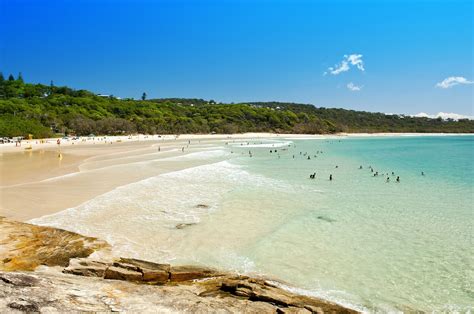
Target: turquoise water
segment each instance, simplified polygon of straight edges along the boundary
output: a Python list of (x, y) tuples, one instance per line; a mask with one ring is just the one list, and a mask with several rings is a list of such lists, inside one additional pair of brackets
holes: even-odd
[[(474, 191), (474, 136), (434, 136), (430, 137), (381, 137), (359, 138), (256, 140), (216, 144), (211, 150), (188, 155), (181, 158), (208, 158), (209, 164), (151, 178), (116, 189), (75, 208), (33, 221), (42, 224), (53, 225), (104, 238), (114, 244), (119, 253), (154, 260), (176, 263), (198, 263), (254, 274), (261, 274), (279, 279), (301, 292), (322, 297), (366, 311), (418, 310), (431, 311), (469, 311), (474, 303), (473, 199)], [(176, 223), (191, 223), (190, 227), (175, 229)], [(376, 178), (368, 166), (380, 173)], [(209, 208), (195, 207), (205, 203)], [(316, 172), (314, 181), (308, 176)]]
[[(284, 197), (293, 200), (289, 206), (295, 206), (294, 213), (286, 216), (284, 220), (248, 251), (252, 260), (262, 261), (258, 268), (265, 268), (270, 273), (279, 273), (284, 268), (284, 279), (309, 289), (316, 287), (323, 292), (330, 291), (335, 299), (344, 298), (352, 303), (363, 304), (369, 308), (389, 309), (394, 307), (429, 310), (442, 309), (465, 309), (474, 304), (473, 278), (473, 225), (474, 221), (473, 188), (474, 137), (419, 137), (292, 141), (297, 145), (286, 152), (280, 152), (280, 158), (270, 157), (267, 149), (263, 150), (259, 160), (234, 160), (249, 171), (287, 182), (294, 186), (301, 186), (301, 190)], [(386, 183), (386, 176), (374, 177), (368, 166), (382, 174), (390, 173), (390, 182)], [(311, 152), (311, 161), (298, 153)], [(312, 172), (316, 172), (316, 180), (307, 179)], [(276, 203), (275, 210), (288, 211)], [(319, 150), (324, 152), (314, 159), (314, 152)], [(282, 194), (273, 198), (278, 203)], [(241, 198), (249, 194), (242, 190)], [(400, 176), (400, 183), (396, 183), (395, 177)], [(331, 173), (334, 181), (327, 180)]]

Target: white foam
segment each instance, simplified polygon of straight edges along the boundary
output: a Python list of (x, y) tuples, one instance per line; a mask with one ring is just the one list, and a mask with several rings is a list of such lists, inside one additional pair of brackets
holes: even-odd
[(161, 160), (205, 160), (213, 158), (222, 158), (230, 156), (229, 152), (225, 150), (221, 149), (217, 150), (215, 149), (211, 149), (213, 150), (205, 150), (197, 152), (190, 153), (180, 156), (176, 156), (164, 158)]
[(257, 143), (247, 142), (238, 142), (229, 144), (230, 146), (238, 148), (240, 147), (245, 148), (272, 148), (287, 147), (294, 143), (291, 141), (283, 141), (285, 142), (277, 141), (271, 141), (267, 140), (264, 142)]
[[(185, 231), (176, 229), (177, 224), (199, 224), (202, 218), (219, 209), (220, 201), (224, 195), (237, 187), (252, 184), (263, 187), (271, 186), (276, 189), (287, 189), (291, 187), (281, 182), (249, 173), (240, 166), (223, 161), (164, 174), (119, 187), (75, 207), (50, 215), (31, 220), (31, 223), (61, 228), (87, 235), (105, 239), (112, 245), (117, 253), (140, 258), (156, 260), (171, 260), (175, 257), (172, 252), (172, 245), (177, 242)], [(143, 243), (143, 238), (148, 238), (153, 242), (159, 243), (159, 249), (153, 248), (157, 252), (149, 251), (151, 247), (150, 243)], [(207, 206), (197, 206), (202, 204)]]

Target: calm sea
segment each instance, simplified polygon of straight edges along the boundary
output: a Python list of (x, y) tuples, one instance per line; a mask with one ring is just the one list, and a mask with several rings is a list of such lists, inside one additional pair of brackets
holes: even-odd
[[(223, 142), (203, 151), (169, 159), (178, 160), (207, 159), (210, 164), (165, 174), (121, 187), (74, 208), (32, 221), (39, 224), (51, 225), (103, 238), (114, 244), (118, 254), (164, 262), (203, 264), (250, 274), (261, 274), (284, 281), (292, 289), (338, 302), (365, 311), (418, 310), (433, 311), (467, 311), (474, 306), (474, 202), (474, 136), (416, 136), (410, 137), (392, 137), (258, 140)], [(150, 168), (157, 164), (150, 161)], [(314, 180), (308, 177), (315, 173)]]

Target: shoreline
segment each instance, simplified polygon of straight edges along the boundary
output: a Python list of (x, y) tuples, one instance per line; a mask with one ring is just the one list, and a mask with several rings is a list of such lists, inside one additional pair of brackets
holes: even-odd
[[(265, 133), (246, 133), (242, 134), (211, 134), (203, 135), (195, 134), (152, 136), (141, 135), (131, 136), (112, 136), (89, 138), (80, 138), (76, 140), (62, 140), (60, 150), (56, 143), (57, 139), (31, 140), (23, 141), (21, 147), (15, 147), (14, 143), (0, 144), (0, 167), (2, 175), (0, 181), (0, 194), (2, 198), (0, 205), (0, 215), (23, 221), (37, 218), (80, 205), (84, 202), (120, 186), (139, 181), (150, 177), (199, 165), (206, 162), (185, 163), (185, 161), (172, 163), (168, 162), (159, 165), (150, 172), (140, 167), (140, 163), (144, 164), (153, 160), (159, 161), (164, 158), (174, 157), (204, 149), (210, 145), (222, 144), (226, 141), (257, 139), (282, 139), (289, 140), (379, 137), (446, 136), (472, 136), (472, 134), (408, 133), (342, 133), (334, 135), (287, 134)], [(121, 172), (124, 165), (128, 172)], [(31, 199), (27, 199), (23, 195), (30, 195)]]
[[(77, 163), (71, 162), (69, 170), (63, 169), (67, 173), (37, 181), (0, 187), (0, 192), (3, 200), (5, 190), (17, 189), (22, 192), (38, 193), (38, 189), (45, 184), (44, 191), (50, 190), (47, 195), (54, 196), (60, 188), (70, 192), (74, 191), (63, 187), (68, 186), (76, 189), (79, 194), (83, 193), (82, 198), (86, 201), (118, 187), (150, 177), (170, 172), (177, 171), (204, 164), (209, 162), (198, 163), (166, 161), (167, 166), (154, 173), (144, 172), (137, 175), (134, 171), (138, 169), (129, 169), (127, 173), (117, 176), (117, 172), (123, 171), (123, 167), (131, 163), (142, 164), (154, 160), (161, 165), (168, 157), (184, 156), (189, 153), (205, 151), (211, 146), (223, 145), (227, 140), (266, 139), (292, 140), (303, 139), (338, 139), (342, 137), (351, 137), (352, 135), (340, 134), (336, 136), (308, 135), (288, 135), (275, 134), (269, 138), (264, 133), (257, 137), (253, 133), (247, 137), (238, 134), (232, 136), (224, 135), (211, 135), (205, 138), (194, 135), (191, 139), (192, 145), (183, 153), (180, 148), (186, 146), (190, 138), (184, 137), (176, 139), (172, 137), (160, 140), (148, 140), (121, 142), (100, 145), (87, 143), (82, 145), (70, 144), (64, 151), (62, 162), (67, 162), (74, 156), (80, 159)], [(45, 214), (41, 209), (52, 210), (49, 206), (53, 203), (57, 203), (57, 199), (45, 197), (47, 200), (37, 198), (29, 205), (35, 211), (29, 211), (22, 219), (20, 210), (25, 207), (18, 206), (18, 212), (11, 212), (14, 220), (18, 217), (23, 221), (41, 217), (61, 211), (70, 207), (64, 208), (54, 207), (52, 211)], [(2, 157), (10, 154), (15, 155), (24, 155), (30, 158), (40, 157), (41, 147), (26, 152), (10, 153), (5, 153)], [(104, 183), (97, 180), (99, 175), (113, 175), (106, 180), (107, 187), (102, 192), (96, 188), (96, 184), (100, 185)], [(56, 160), (54, 142), (49, 149), (45, 147), (43, 151), (52, 153), (48, 158)], [(372, 135), (372, 137), (381, 136), (400, 136), (400, 134), (391, 133)], [(290, 290), (294, 288), (297, 294), (304, 294), (304, 291), (296, 287), (289, 286)], [(4, 208), (0, 208), (0, 216), (5, 216)], [(405, 136), (417, 136), (419, 134), (405, 133)], [(364, 137), (368, 134), (358, 134), (354, 137)], [(17, 199), (24, 201), (20, 196), (20, 191), (17, 195)], [(82, 183), (77, 188), (73, 185), (78, 183)], [(91, 149), (97, 154), (90, 154)], [(84, 176), (87, 172), (89, 175), (82, 178), (77, 178)], [(436, 136), (434, 133), (425, 136)], [(162, 150), (158, 153), (158, 145)], [(73, 170), (76, 165), (78, 171)], [(313, 296), (324, 299), (325, 297)], [(342, 304), (347, 307), (351, 305)]]

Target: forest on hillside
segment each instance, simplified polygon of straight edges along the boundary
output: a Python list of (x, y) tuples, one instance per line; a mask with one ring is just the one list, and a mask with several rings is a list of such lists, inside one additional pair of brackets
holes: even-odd
[(25, 136), (31, 134), (35, 139), (66, 134), (85, 135), (112, 135), (137, 133), (150, 134), (219, 133), (267, 132), (286, 133), (323, 134), (342, 132), (419, 132), (474, 133), (474, 121), (465, 119), (460, 121), (423, 118), (331, 108), (318, 108), (313, 105), (275, 102), (252, 102), (233, 104), (217, 103), (212, 100), (171, 98), (147, 100), (144, 92), (141, 99), (119, 99), (113, 96), (97, 95), (89, 91), (55, 86), (52, 81), (50, 85), (25, 83), (21, 75), (5, 78), (0, 72), (0, 137)]

